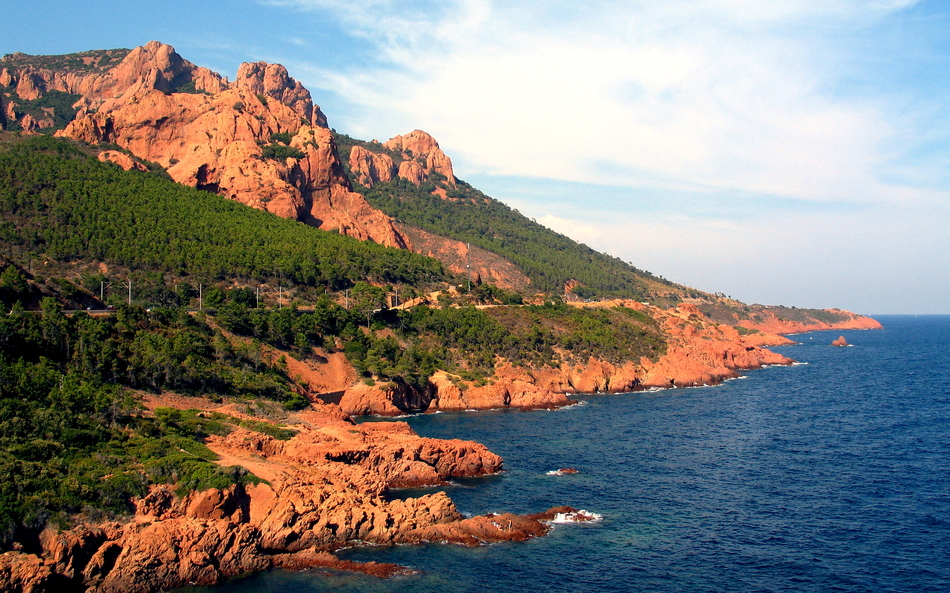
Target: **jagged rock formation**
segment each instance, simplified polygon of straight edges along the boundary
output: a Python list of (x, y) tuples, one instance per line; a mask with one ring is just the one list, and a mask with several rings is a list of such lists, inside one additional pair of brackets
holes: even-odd
[(228, 577), (273, 567), (300, 569), (321, 566), (361, 571), (384, 576), (407, 570), (397, 566), (339, 561), (332, 551), (359, 542), (377, 544), (447, 542), (470, 546), (493, 541), (520, 541), (546, 533), (545, 522), (564, 509), (556, 508), (545, 514), (530, 517), (508, 514), (464, 518), (443, 492), (401, 500), (386, 500), (388, 487), (439, 483), (451, 477), (475, 476), (498, 472), (502, 461), (478, 443), (418, 438), (404, 423), (351, 424), (330, 405), (297, 418), (298, 435), (286, 442), (243, 430), (209, 440), (209, 446), (219, 454), (223, 465), (241, 464), (271, 483), (194, 492), (180, 498), (169, 487), (155, 486), (136, 505), (132, 521), (77, 525), (62, 533), (50, 528), (41, 535), (37, 550), (0, 554), (0, 590), (13, 591), (85, 590), (131, 593), (219, 583)]
[(837, 347), (844, 347), (849, 346), (849, 344), (844, 336), (839, 336), (838, 338), (833, 341), (832, 341), (831, 345)]
[(349, 157), (349, 166), (359, 184), (369, 187), (381, 182), (387, 182), (397, 178), (404, 179), (418, 186), (425, 181), (433, 181), (444, 176), (444, 182), (451, 187), (456, 187), (457, 183), (451, 160), (441, 149), (435, 139), (429, 134), (420, 130), (415, 130), (407, 134), (397, 136), (382, 144), (374, 142), (365, 146), (357, 145), (352, 147)]
[[(309, 92), (280, 65), (252, 63), (242, 65), (234, 82), (182, 59), (171, 47), (155, 41), (127, 53), (118, 63), (106, 68), (74, 69), (5, 66), (0, 75), (0, 80), (15, 86), (18, 99), (29, 100), (55, 90), (79, 96), (77, 117), (57, 134), (92, 144), (114, 143), (140, 159), (161, 164), (175, 181), (214, 192), (259, 209), (365, 240), (402, 248), (410, 247), (388, 217), (368, 205), (360, 195), (352, 191), (343, 171), (324, 114), (314, 105)], [(26, 133), (45, 125), (26, 115), (20, 123)], [(16, 112), (12, 100), (6, 112)]]

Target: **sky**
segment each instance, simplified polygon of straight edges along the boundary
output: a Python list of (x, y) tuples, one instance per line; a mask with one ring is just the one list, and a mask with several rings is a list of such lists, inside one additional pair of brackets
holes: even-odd
[(751, 303), (846, 309), (868, 314), (950, 312), (950, 2), (906, 0), (546, 0), (264, 0), (116, 1), (4, 0), (0, 53), (54, 54), (142, 45), (153, 39), (172, 45), (185, 59), (233, 78), (242, 61), (280, 62), (309, 89), (334, 129), (358, 138), (383, 140), (418, 128), (431, 133), (453, 160), (456, 176), (553, 229), (670, 280)]

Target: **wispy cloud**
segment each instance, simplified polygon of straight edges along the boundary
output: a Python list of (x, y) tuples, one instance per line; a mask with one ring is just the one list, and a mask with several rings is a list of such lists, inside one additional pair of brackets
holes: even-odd
[(393, 134), (418, 125), (434, 133), (463, 163), (479, 171), (615, 184), (650, 183), (666, 188), (707, 187), (810, 199), (862, 199), (888, 193), (877, 177), (890, 155), (887, 148), (903, 122), (895, 121), (880, 101), (845, 99), (825, 92), (837, 76), (835, 60), (827, 56), (829, 38), (816, 41), (804, 25), (815, 24), (837, 31), (863, 26), (916, 3), (910, 0), (809, 0), (777, 3), (748, 0), (570, 3), (496, 3), (485, 0), (406, 4), (389, 1), (285, 0), (271, 3), (332, 12), (356, 34), (375, 41), (381, 63), (373, 68), (318, 73), (325, 84), (360, 104), (359, 128)]
[[(359, 136), (384, 138), (418, 127), (433, 133), (455, 161), (460, 176), (487, 179), (533, 178), (564, 191), (539, 198), (536, 191), (490, 191), (550, 227), (673, 279), (755, 300), (796, 304), (867, 304), (868, 287), (881, 272), (907, 278), (886, 286), (876, 283), (873, 296), (885, 308), (906, 302), (903, 292), (928, 284), (949, 256), (932, 255), (913, 272), (901, 272), (917, 251), (950, 252), (946, 232), (950, 200), (950, 146), (944, 97), (889, 83), (903, 65), (904, 55), (881, 56), (884, 47), (907, 47), (910, 33), (888, 25), (921, 3), (916, 0), (805, 0), (766, 3), (758, 0), (527, 1), (453, 0), (437, 3), (388, 1), (282, 0), (279, 5), (331, 15), (372, 50), (373, 61), (332, 69), (303, 61), (294, 70), (307, 72), (308, 82), (346, 99), (346, 112), (331, 116), (335, 125)], [(753, 213), (735, 217), (736, 207), (709, 214), (731, 196)], [(647, 199), (669, 202), (666, 208), (643, 207)], [(598, 188), (610, 188), (610, 204), (602, 202)], [(846, 295), (844, 303), (832, 301), (832, 290)], [(904, 36), (895, 46), (885, 46), (892, 35)]]

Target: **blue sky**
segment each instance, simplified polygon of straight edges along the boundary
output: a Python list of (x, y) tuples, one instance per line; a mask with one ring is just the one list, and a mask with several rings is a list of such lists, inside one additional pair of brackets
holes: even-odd
[(241, 61), (281, 62), (309, 88), (334, 128), (360, 138), (382, 140), (417, 128), (431, 132), (453, 159), (457, 176), (552, 228), (669, 279), (750, 302), (816, 307), (842, 307), (866, 313), (950, 313), (950, 12), (950, 2), (904, 0), (731, 0), (501, 1), (281, 0), (88, 2), (6, 0), (0, 53), (54, 54), (113, 47), (133, 47), (156, 39), (172, 45), (187, 59), (233, 78)]

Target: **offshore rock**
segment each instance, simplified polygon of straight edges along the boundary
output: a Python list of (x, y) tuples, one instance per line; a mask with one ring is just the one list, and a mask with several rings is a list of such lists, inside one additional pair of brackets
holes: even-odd
[(844, 336), (839, 336), (838, 338), (833, 341), (832, 341), (831, 345), (833, 346), (840, 347), (845, 347), (849, 345), (847, 341)]

